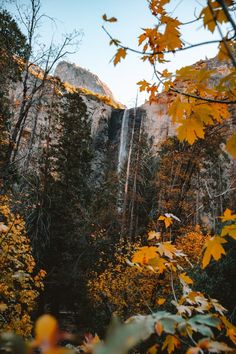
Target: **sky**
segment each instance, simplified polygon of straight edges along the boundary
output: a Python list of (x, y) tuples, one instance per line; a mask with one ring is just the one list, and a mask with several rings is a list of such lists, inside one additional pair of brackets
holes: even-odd
[[(137, 82), (144, 79), (148, 81), (153, 80), (153, 72), (149, 63), (143, 63), (137, 55), (129, 52), (125, 60), (115, 67), (111, 61), (115, 51), (115, 47), (109, 45), (109, 38), (101, 27), (104, 23), (102, 16), (105, 12), (108, 17), (115, 16), (119, 21), (113, 24), (105, 23), (106, 28), (113, 37), (121, 40), (124, 45), (137, 49), (137, 38), (141, 33), (143, 28), (149, 27), (155, 25), (155, 19), (150, 13), (146, 0), (41, 0), (41, 12), (55, 19), (53, 22), (45, 18), (42, 23), (39, 29), (40, 37), (40, 41), (47, 45), (51, 42), (52, 38), (55, 43), (61, 43), (64, 34), (72, 32), (74, 29), (83, 31), (83, 36), (77, 52), (67, 57), (66, 60), (89, 70), (98, 76), (102, 81), (106, 83), (113, 93), (116, 99), (129, 107), (133, 107), (138, 93), (138, 101), (139, 105), (144, 101), (146, 96), (138, 92)], [(165, 64), (159, 65), (157, 69), (162, 70), (166, 68), (170, 71), (174, 71), (184, 66), (192, 64), (201, 59), (209, 58), (215, 56), (218, 48), (214, 45), (207, 45), (188, 50), (174, 55), (170, 54), (169, 58), (170, 62)], [(198, 15), (200, 10), (201, 6), (205, 4), (205, 0), (172, 0), (168, 9), (172, 12), (173, 16), (178, 18), (184, 22), (194, 19), (194, 14)], [(219, 38), (216, 33), (213, 35), (209, 32), (204, 30), (201, 23), (182, 26), (183, 32), (182, 38), (188, 43), (194, 43)], [(14, 9), (13, 5), (8, 5), (10, 11), (14, 13)], [(30, 0), (24, 0), (28, 4)]]

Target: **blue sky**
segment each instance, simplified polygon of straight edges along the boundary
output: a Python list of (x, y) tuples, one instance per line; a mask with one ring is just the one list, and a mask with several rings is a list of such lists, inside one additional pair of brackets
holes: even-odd
[[(147, 63), (143, 63), (135, 54), (129, 53), (125, 61), (115, 67), (110, 61), (115, 52), (114, 47), (109, 47), (109, 39), (101, 27), (103, 23), (102, 16), (105, 12), (108, 17), (113, 16), (118, 17), (118, 22), (113, 24), (105, 24), (108, 31), (116, 38), (120, 39), (126, 46), (137, 47), (137, 37), (141, 32), (141, 28), (152, 26), (155, 22), (148, 9), (146, 0), (41, 0), (42, 6), (42, 12), (56, 19), (56, 25), (45, 20), (40, 29), (41, 41), (47, 44), (50, 43), (52, 36), (56, 42), (60, 42), (64, 33), (68, 33), (75, 29), (83, 29), (84, 35), (77, 53), (67, 57), (68, 61), (85, 68), (98, 75), (100, 79), (106, 83), (112, 91), (116, 99), (128, 106), (133, 106), (135, 101), (138, 89), (136, 83), (142, 79), (151, 80), (153, 76), (151, 68)], [(200, 47), (174, 55), (170, 55), (171, 62), (160, 66), (160, 70), (167, 68), (172, 71), (186, 65), (190, 65), (200, 59), (210, 58), (215, 55), (217, 51), (216, 46), (210, 45)], [(183, 21), (188, 21), (194, 19), (194, 13), (199, 14), (200, 5), (198, 0), (172, 0), (170, 10)], [(193, 43), (214, 38), (211, 34), (204, 31), (200, 23), (196, 25), (183, 26), (183, 37), (187, 42)], [(139, 104), (144, 100), (145, 96), (139, 94)], [(203, 5), (206, 1), (200, 0)]]

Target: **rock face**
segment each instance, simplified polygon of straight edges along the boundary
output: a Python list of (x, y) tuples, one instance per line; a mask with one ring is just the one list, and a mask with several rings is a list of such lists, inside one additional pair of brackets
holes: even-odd
[(66, 82), (78, 88), (84, 88), (95, 93), (106, 96), (114, 100), (113, 94), (112, 93), (106, 84), (101, 81), (98, 76), (85, 69), (65, 61), (61, 61), (57, 66), (53, 75), (61, 79), (61, 81)]

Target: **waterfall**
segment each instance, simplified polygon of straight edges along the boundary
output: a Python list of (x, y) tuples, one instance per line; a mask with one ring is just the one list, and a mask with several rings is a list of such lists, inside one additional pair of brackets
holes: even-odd
[(124, 166), (127, 156), (128, 129), (129, 127), (129, 110), (127, 109), (125, 109), (123, 114), (122, 121), (121, 131), (120, 140), (119, 150), (118, 163), (117, 169), (118, 175), (120, 174), (122, 169)]

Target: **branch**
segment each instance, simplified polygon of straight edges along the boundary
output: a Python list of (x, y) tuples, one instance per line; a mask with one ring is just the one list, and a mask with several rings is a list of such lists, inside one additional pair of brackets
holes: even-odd
[[(210, 98), (204, 97), (197, 95), (196, 95), (189, 93), (184, 92), (174, 88), (172, 88), (170, 86), (169, 91), (171, 91), (177, 93), (184, 96), (194, 98), (200, 100), (209, 102), (214, 103), (218, 103), (230, 105), (231, 104), (236, 104), (236, 100), (222, 100)], [(153, 65), (154, 69), (154, 73), (156, 77), (161, 84), (164, 84), (163, 80), (159, 77), (157, 71), (155, 67), (155, 65)]]
[(231, 24), (233, 28), (235, 33), (234, 36), (235, 38), (236, 34), (236, 25), (234, 21), (229, 12), (229, 10), (224, 0), (216, 0), (221, 6), (228, 20)]
[(234, 100), (222, 100), (210, 98), (200, 96), (184, 92), (181, 91), (177, 89), (171, 88), (169, 90), (176, 93), (180, 94), (184, 96), (194, 98), (200, 100), (209, 102), (214, 103), (218, 103), (230, 105), (231, 104), (236, 104), (236, 101)]
[[(119, 47), (134, 53), (141, 55), (146, 55), (151, 56), (159, 54), (166, 54), (171, 53), (173, 54), (177, 52), (181, 52), (185, 50), (191, 49), (200, 46), (205, 45), (218, 43), (222, 41), (223, 40), (219, 39), (217, 40), (207, 41), (194, 44), (190, 45), (186, 47), (180, 48), (174, 50), (158, 51), (150, 52), (146, 52), (134, 49), (117, 43), (117, 47)], [(106, 29), (103, 25), (102, 28), (111, 40), (115, 40)], [(233, 37), (231, 38), (225, 39), (226, 41), (230, 41)]]
[(217, 27), (219, 33), (221, 37), (225, 47), (232, 62), (234, 67), (236, 67), (236, 61), (233, 54), (228, 45), (226, 39), (223, 34), (217, 20), (217, 17), (213, 9), (210, 1), (208, 1), (208, 6), (212, 15), (214, 21)]

